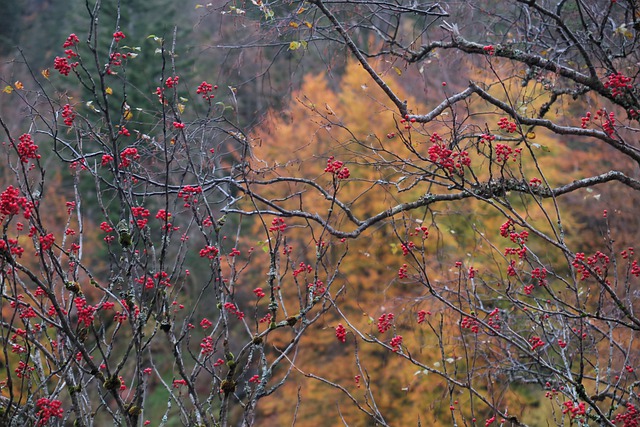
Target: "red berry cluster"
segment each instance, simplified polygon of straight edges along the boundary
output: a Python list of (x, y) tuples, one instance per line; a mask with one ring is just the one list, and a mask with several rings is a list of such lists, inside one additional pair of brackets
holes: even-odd
[(478, 333), (479, 331), (479, 326), (478, 321), (474, 318), (468, 316), (464, 316), (460, 323), (461, 328), (470, 330), (474, 333)]
[(103, 154), (102, 158), (101, 159), (101, 164), (103, 167), (108, 165), (108, 164), (114, 160), (113, 156), (109, 154)]
[[(400, 124), (404, 124), (404, 128), (407, 130), (411, 130), (412, 124), (416, 122), (417, 121), (415, 117), (411, 117), (407, 114), (404, 118), (400, 120)], [(391, 139), (396, 134), (392, 133), (387, 135), (387, 138)]]
[(320, 280), (315, 281), (317, 282), (307, 284), (307, 287), (310, 291), (314, 297), (320, 296), (325, 293), (326, 289), (325, 285), (324, 287), (324, 282)]
[(165, 86), (168, 88), (172, 88), (178, 85), (179, 80), (179, 76), (175, 76), (173, 77), (168, 77), (165, 82)]
[(572, 419), (580, 416), (584, 416), (586, 413), (586, 407), (584, 402), (575, 403), (571, 401), (565, 401), (563, 404), (564, 408), (562, 412), (565, 414), (569, 414)]
[(391, 347), (393, 352), (396, 352), (400, 350), (403, 339), (404, 338), (400, 335), (396, 335), (391, 339), (390, 344)]
[(533, 336), (527, 341), (530, 343), (532, 352), (533, 351), (537, 349), (544, 346), (545, 342), (538, 336)]
[(9, 185), (0, 195), (0, 215), (6, 216), (15, 215), (19, 213), (22, 208), (25, 220), (31, 218), (31, 212), (33, 208), (33, 204), (27, 200), (25, 196), (20, 196), (20, 192), (18, 188)]
[(121, 163), (122, 167), (127, 167), (131, 165), (132, 161), (135, 161), (140, 159), (137, 148), (133, 147), (127, 147), (120, 153)]
[(64, 412), (62, 408), (62, 402), (58, 400), (52, 400), (43, 397), (37, 400), (36, 405), (39, 410), (37, 413), (39, 420), (37, 424), (38, 426), (42, 426), (47, 425), (52, 417), (63, 418)]
[(340, 161), (335, 160), (334, 156), (330, 156), (327, 161), (327, 165), (323, 172), (325, 172), (334, 174), (338, 179), (346, 179), (350, 177), (350, 172), (348, 168), (344, 167), (344, 163)]
[(460, 175), (464, 174), (464, 166), (470, 167), (471, 162), (467, 151), (455, 152), (444, 145), (440, 136), (436, 132), (430, 137), (430, 141), (434, 143), (428, 150), (429, 160), (451, 173), (456, 173)]
[(113, 34), (113, 37), (116, 42), (120, 42), (122, 39), (126, 38), (125, 34), (121, 31), (118, 31)]
[(632, 78), (624, 76), (624, 75), (618, 72), (619, 73), (610, 74), (607, 78), (607, 82), (605, 82), (604, 87), (610, 89), (613, 97), (617, 97), (623, 95), (626, 89), (632, 89), (634, 85), (630, 84)]
[(39, 146), (34, 143), (30, 134), (24, 134), (19, 137), (19, 143), (17, 147), (18, 154), (22, 163), (28, 163), (29, 159), (39, 159), (42, 157), (37, 152)]
[(54, 60), (54, 68), (59, 71), (59, 73), (66, 76), (70, 73), (71, 69), (76, 67), (80, 64), (77, 62), (71, 63), (70, 64), (68, 60), (78, 56), (77, 52), (70, 48), (76, 46), (79, 42), (79, 38), (73, 33), (68, 36), (68, 37), (62, 46), (65, 50), (64, 52), (67, 58), (55, 56), (57, 57)]
[(505, 163), (510, 159), (515, 162), (522, 151), (522, 148), (513, 149), (507, 145), (503, 144), (496, 144), (495, 148), (496, 160), (499, 163)]
[(344, 343), (346, 342), (346, 336), (347, 332), (345, 328), (342, 324), (338, 324), (335, 329), (336, 338), (341, 342)]
[(35, 367), (31, 366), (24, 362), (25, 361), (20, 360), (17, 367), (13, 370), (18, 378), (30, 378), (30, 374), (35, 370)]
[(55, 241), (55, 236), (51, 233), (48, 234), (43, 236), (39, 236), (40, 247), (43, 251), (50, 250), (53, 245)]
[(77, 297), (73, 300), (77, 308), (78, 323), (83, 323), (85, 327), (89, 327), (92, 324), (97, 308), (88, 304), (85, 298), (81, 297)]
[(398, 278), (400, 279), (404, 279), (408, 278), (408, 265), (406, 264), (404, 264), (399, 268), (398, 273)]
[(141, 206), (136, 206), (131, 208), (133, 217), (136, 218), (140, 218), (136, 220), (136, 224), (139, 228), (143, 228), (148, 222), (148, 218), (150, 215), (150, 211), (147, 209)]
[(212, 322), (206, 318), (203, 318), (200, 323), (200, 325), (202, 328), (203, 329), (207, 329), (212, 326)]
[(488, 145), (496, 139), (496, 137), (495, 135), (487, 134), (482, 134), (481, 136), (480, 134), (480, 138), (479, 142), (483, 144), (487, 143)]
[(67, 48), (75, 46), (78, 42), (79, 44), (79, 39), (75, 33), (71, 33), (66, 40), (63, 45), (63, 48)]
[(67, 59), (67, 58), (60, 57), (56, 57), (54, 60), (54, 69), (58, 70), (59, 73), (63, 75), (68, 76), (72, 68), (73, 68), (78, 65), (78, 62), (70, 64)]
[(499, 314), (499, 310), (498, 308), (494, 308), (490, 313), (487, 320), (487, 324), (491, 327), (496, 330), (500, 330), (500, 325), (501, 319)]
[(217, 85), (214, 86), (210, 84), (205, 81), (203, 81), (198, 87), (196, 90), (196, 93), (201, 95), (203, 99), (212, 99), (216, 97), (213, 93), (212, 95), (213, 90), (219, 89)]
[(377, 325), (378, 330), (380, 333), (384, 333), (390, 329), (391, 329), (393, 320), (394, 318), (394, 314), (392, 313), (384, 313), (378, 318)]
[(184, 207), (187, 208), (191, 206), (191, 204), (195, 204), (199, 201), (195, 197), (197, 195), (202, 193), (202, 187), (196, 186), (187, 185), (182, 188), (178, 191), (177, 197), (183, 199), (185, 203), (184, 202)]
[(268, 230), (271, 232), (282, 232), (285, 230), (287, 226), (283, 218), (279, 217), (277, 217), (272, 220), (271, 225)]
[(296, 277), (303, 272), (310, 273), (314, 270), (313, 269), (311, 265), (308, 265), (303, 262), (299, 263), (299, 267), (292, 272), (293, 276)]
[(616, 415), (615, 419), (613, 421), (614, 424), (622, 424), (623, 427), (636, 427), (640, 426), (640, 411), (631, 403), (627, 403), (626, 406), (627, 411), (624, 413)]
[(241, 311), (239, 310), (235, 304), (228, 302), (224, 304), (225, 311), (226, 310), (232, 314), (235, 314), (238, 319), (241, 320), (244, 318), (245, 314)]
[(73, 107), (69, 104), (67, 104), (63, 106), (63, 110), (61, 114), (63, 118), (64, 124), (71, 127), (76, 116), (76, 114), (73, 109)]
[(206, 257), (211, 260), (215, 258), (218, 255), (219, 251), (217, 247), (208, 245), (209, 246), (205, 246), (205, 248), (201, 249), (199, 252), (200, 257)]
[(517, 127), (516, 123), (512, 122), (506, 117), (502, 117), (498, 122), (498, 124), (499, 128), (508, 132), (509, 133), (514, 133), (517, 129)]
[(417, 314), (418, 319), (417, 322), (418, 324), (422, 323), (426, 320), (426, 316), (431, 314), (431, 312), (430, 311), (420, 310)]
[(212, 354), (214, 351), (214, 342), (212, 336), (208, 336), (203, 338), (200, 344), (202, 355), (205, 356)]

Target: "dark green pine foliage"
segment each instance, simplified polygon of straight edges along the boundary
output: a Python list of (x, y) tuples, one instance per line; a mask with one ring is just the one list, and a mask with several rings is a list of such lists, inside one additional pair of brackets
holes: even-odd
[[(25, 53), (26, 59), (36, 78), (49, 88), (39, 71), (46, 68), (50, 70), (50, 83), (56, 87), (50, 93), (55, 96), (54, 103), (60, 107), (66, 103), (72, 103), (77, 112), (93, 121), (93, 130), (106, 136), (107, 128), (102, 113), (96, 113), (90, 108), (103, 107), (102, 91), (108, 88), (113, 92), (108, 97), (111, 124), (115, 127), (125, 124), (131, 132), (131, 137), (120, 138), (116, 152), (111, 152), (111, 146), (103, 147), (89, 140), (83, 141), (84, 152), (98, 152), (103, 150), (115, 156), (127, 145), (133, 144), (138, 134), (147, 134), (162, 139), (162, 106), (154, 92), (166, 78), (172, 76), (174, 66), (180, 78), (179, 95), (194, 99), (197, 83), (192, 76), (195, 60), (189, 56), (194, 49), (190, 46), (195, 6), (193, 1), (176, 2), (169, 0), (27, 0), (11, 13), (18, 16), (17, 29), (3, 28), (5, 34), (19, 33), (16, 43)], [(103, 86), (87, 43), (90, 33), (90, 11), (96, 11), (98, 20), (97, 49), (101, 72), (109, 61), (109, 53), (112, 46), (114, 32), (121, 31), (127, 36), (118, 43), (118, 52), (138, 54), (135, 58), (126, 59), (122, 66), (113, 67), (114, 74), (105, 76)], [(78, 48), (86, 68), (91, 75), (91, 80), (78, 68), (84, 82), (89, 85), (92, 80), (96, 85), (94, 90), (83, 88), (73, 74), (62, 76), (53, 68), (54, 57), (64, 55), (63, 43), (72, 32), (80, 39)], [(89, 174), (81, 174), (77, 185), (85, 200), (86, 213), (98, 223), (102, 220), (95, 193), (95, 181)], [(117, 203), (117, 198), (106, 189), (102, 195), (105, 204)], [(62, 170), (65, 188), (72, 188), (73, 179), (67, 170)], [(61, 136), (73, 144), (73, 136), (60, 121)], [(123, 118), (123, 108), (125, 101), (131, 108), (132, 118), (126, 122)], [(120, 209), (111, 209), (114, 224), (120, 219)], [(173, 116), (171, 111), (166, 111), (169, 127)], [(11, 44), (3, 43), (0, 47), (11, 49)], [(28, 80), (26, 70), (22, 70), (23, 80)], [(62, 154), (67, 158), (73, 157), (70, 152)], [(175, 37), (175, 56), (170, 53), (174, 46)], [(19, 58), (17, 50), (10, 55)], [(89, 161), (101, 161), (99, 157)]]
[[(102, 26), (99, 31), (100, 49), (106, 64), (111, 36), (116, 30), (116, 21), (119, 25), (119, 29), (127, 36), (124, 40), (120, 41), (121, 53), (131, 52), (137, 54), (136, 58), (128, 60), (124, 67), (113, 68), (119, 74), (107, 78), (114, 91), (113, 98), (118, 106), (125, 100), (134, 113), (134, 120), (141, 122), (155, 121), (148, 114), (159, 109), (158, 98), (155, 94), (156, 87), (162, 86), (162, 82), (174, 74), (173, 66), (183, 85), (191, 80), (195, 59), (191, 57), (192, 48), (189, 44), (193, 22), (189, 14), (193, 7), (185, 2), (176, 2), (172, 0), (132, 0), (121, 2), (119, 11), (120, 19), (118, 23), (118, 6), (115, 0), (103, 2), (101, 13)], [(175, 38), (175, 51), (172, 58), (171, 52), (174, 47)], [(186, 91), (182, 86), (181, 93)], [(142, 109), (143, 113), (137, 112)]]
[(22, 17), (25, 11), (25, 5), (21, 2), (15, 2), (18, 4), (15, 4), (10, 7), (5, 7), (3, 11), (0, 15), (0, 55), (5, 56), (14, 50), (19, 41), (19, 37)]
[[(109, 52), (113, 33), (118, 29), (127, 36), (120, 43), (120, 53), (138, 53), (136, 58), (128, 60), (124, 67), (113, 67), (117, 75), (108, 76), (104, 83), (113, 89), (112, 105), (120, 109), (124, 100), (135, 109), (140, 108), (147, 112), (158, 110), (158, 99), (154, 94), (156, 87), (160, 86), (164, 70), (164, 80), (173, 74), (170, 53), (176, 37), (174, 61), (177, 73), (185, 83), (193, 76), (194, 58), (190, 58), (192, 28), (194, 20), (191, 15), (194, 8), (193, 2), (176, 2), (172, 0), (103, 0), (98, 2), (98, 42), (99, 64), (104, 67), (109, 61)], [(94, 61), (90, 58), (86, 43), (89, 33), (90, 19), (88, 9), (95, 10), (96, 0), (30, 0), (18, 5), (0, 17), (0, 24), (5, 21), (7, 25), (0, 25), (0, 51), (6, 55), (10, 53), (15, 57), (15, 46), (19, 46), (27, 55), (26, 60), (31, 68), (37, 73), (39, 69), (50, 68), (58, 88), (65, 89), (88, 102), (92, 96), (88, 91), (78, 94), (79, 86), (76, 80), (70, 77), (59, 79), (57, 73), (52, 67), (55, 56), (64, 56), (62, 45), (70, 33), (76, 33), (80, 40), (79, 48), (90, 71), (95, 74)], [(155, 50), (163, 48), (161, 44), (149, 35), (164, 39), (165, 56)], [(152, 117), (147, 117), (142, 121), (151, 121)], [(124, 46), (141, 49), (135, 51)], [(114, 119), (118, 125), (119, 114)], [(94, 81), (100, 81), (94, 74)]]

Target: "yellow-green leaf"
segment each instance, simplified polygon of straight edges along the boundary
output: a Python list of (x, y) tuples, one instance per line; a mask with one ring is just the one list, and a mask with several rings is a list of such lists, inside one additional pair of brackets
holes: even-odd
[(133, 113), (131, 112), (131, 108), (126, 102), (123, 107), (123, 118), (128, 121), (132, 119), (133, 117)]

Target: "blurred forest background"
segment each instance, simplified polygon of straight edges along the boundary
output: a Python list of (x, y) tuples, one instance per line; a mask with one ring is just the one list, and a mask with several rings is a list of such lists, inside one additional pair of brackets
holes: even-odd
[[(257, 159), (284, 164), (295, 171), (299, 161), (338, 152), (332, 144), (349, 136), (324, 136), (309, 104), (340, 118), (358, 138), (384, 137), (397, 126), (391, 113), (375, 103), (382, 98), (360, 66), (350, 60), (346, 48), (317, 41), (302, 45), (294, 39), (275, 38), (278, 27), (262, 28), (258, 17), (239, 13), (231, 3), (208, 6), (192, 0), (122, 0), (121, 29), (126, 35), (126, 44), (141, 49), (126, 77), (136, 90), (129, 92), (128, 103), (138, 118), (158, 103), (154, 90), (162, 82), (157, 38), (176, 47), (175, 67), (185, 90), (184, 106), (198, 117), (194, 89), (203, 80), (219, 85), (216, 99), (229, 107), (228, 117), (240, 128), (249, 129)], [(339, 391), (302, 373), (317, 374), (330, 381), (352, 383), (356, 374), (353, 348), (342, 346), (335, 338), (336, 317), (330, 313), (304, 339), (299, 350), (297, 368), (286, 385), (259, 405), (258, 426), (290, 425), (311, 426), (338, 426), (342, 417), (357, 425), (369, 425), (369, 420), (347, 403)], [(385, 312), (396, 311), (398, 329), (416, 330), (415, 311), (422, 309), (437, 312), (438, 306), (425, 298), (425, 291), (397, 278), (402, 262), (395, 226), (390, 223), (368, 231), (364, 237), (352, 242), (338, 281), (347, 285), (342, 309), (361, 317), (360, 327), (375, 329), (375, 319)], [(3, 87), (50, 69), (62, 42), (71, 33), (86, 34), (88, 26), (84, 0), (4, 0), (0, 17), (0, 73)], [(358, 356), (371, 374), (371, 389), (384, 398), (376, 402), (394, 425), (446, 425), (450, 425), (450, 397), (445, 380), (419, 372), (387, 351), (362, 349)], [(438, 205), (437, 216), (423, 218), (430, 229), (430, 257), (426, 262), (436, 280), (456, 282), (456, 261), (472, 262), (477, 270), (499, 274), (496, 261), (483, 246), (482, 233), (496, 233), (504, 219), (475, 203)], [(575, 192), (561, 200), (569, 243), (586, 253), (602, 247), (607, 231), (601, 211), (610, 210), (610, 227), (619, 247), (629, 246), (639, 238), (638, 195), (624, 193), (608, 184)], [(444, 95), (465, 88), (470, 78), (487, 79), (476, 60), (458, 53), (443, 53), (415, 67), (391, 63), (375, 63), (383, 75), (413, 104), (427, 110), (440, 103)], [(549, 182), (577, 170), (595, 174), (601, 167), (620, 162), (616, 168), (624, 168), (627, 161), (601, 147), (595, 152), (590, 143), (543, 133), (536, 139)], [(522, 412), (530, 425), (543, 425), (551, 410), (540, 388), (489, 376), (486, 385), (511, 413)], [(12, 101), (16, 93), (0, 93), (0, 110), (14, 133), (26, 132), (28, 112)], [(420, 357), (437, 365), (442, 359), (432, 335), (426, 330), (404, 339), (421, 348)], [(103, 241), (97, 226), (101, 221), (98, 215), (93, 222), (96, 231), (93, 240), (85, 240), (86, 251), (95, 254), (94, 272), (109, 267), (103, 264)], [(152, 386), (146, 413), (163, 413), (167, 398), (164, 388)], [(264, 284), (264, 271), (247, 272), (239, 292), (251, 301), (251, 290)], [(249, 219), (243, 221), (240, 252), (263, 244), (253, 237), (257, 226)], [(389, 204), (384, 195), (375, 194), (358, 208), (362, 215), (379, 211)], [(104, 4), (100, 18), (105, 34), (113, 32), (116, 9), (110, 0)], [(51, 162), (46, 174), (60, 183), (58, 197), (65, 199), (65, 183), (71, 178), (67, 171), (52, 169), (61, 163)], [(452, 6), (450, 19), (461, 27), (475, 25), (476, 15)], [(184, 293), (196, 295), (198, 283), (208, 280), (198, 276), (196, 253), (185, 264), (194, 268)], [(66, 96), (85, 112), (90, 110), (77, 87), (68, 87)], [(310, 239), (293, 228), (288, 237), (293, 244), (308, 248)], [(441, 334), (454, 336), (461, 319), (444, 319)], [(312, 180), (321, 175), (325, 164), (319, 160), (316, 167), (296, 172)], [(10, 178), (12, 171), (0, 165), (0, 183)], [(216, 316), (202, 307), (199, 317)], [(552, 117), (562, 117), (562, 106), (557, 106)], [(358, 176), (357, 165), (351, 171), (363, 181), (374, 177)], [(239, 223), (226, 224), (231, 235)], [(139, 128), (153, 137), (154, 128)], [(251, 260), (259, 265), (260, 252)], [(260, 14), (254, 7), (245, 13)], [(583, 110), (591, 109), (586, 99)], [(394, 75), (403, 77), (394, 84)], [(49, 212), (52, 218), (61, 213)]]

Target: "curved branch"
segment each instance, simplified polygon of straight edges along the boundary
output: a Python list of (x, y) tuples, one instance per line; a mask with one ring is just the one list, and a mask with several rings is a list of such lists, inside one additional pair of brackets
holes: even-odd
[(414, 119), (420, 123), (427, 123), (431, 121), (437, 117), (446, 109), (450, 107), (454, 104), (471, 96), (475, 91), (471, 86), (463, 91), (457, 94), (447, 98), (430, 112), (424, 115), (409, 115), (409, 119)]
[[(575, 70), (544, 58), (538, 55), (531, 54), (508, 46), (498, 45), (494, 47), (493, 56), (507, 59), (522, 63), (530, 67), (535, 67), (549, 71), (557, 74), (581, 85), (585, 86), (614, 103), (621, 106), (626, 109), (638, 108), (640, 104), (636, 98), (631, 96), (619, 97), (621, 96), (614, 97), (611, 91), (599, 80), (597, 75), (586, 75)], [(474, 42), (469, 41), (456, 34), (450, 42), (435, 41), (422, 46), (419, 51), (410, 53), (405, 59), (410, 63), (418, 62), (424, 59), (435, 49), (456, 49), (469, 54), (477, 54), (486, 56), (485, 46)]]
[(605, 132), (592, 129), (586, 129), (574, 127), (562, 126), (556, 124), (550, 120), (545, 119), (529, 118), (521, 115), (510, 105), (497, 99), (481, 88), (475, 83), (471, 81), (470, 86), (480, 97), (504, 111), (513, 117), (521, 124), (544, 127), (560, 135), (571, 135), (591, 137), (596, 138), (603, 141), (624, 154), (628, 156), (640, 164), (640, 150), (616, 139), (611, 137)]
[[(541, 198), (551, 198), (570, 193), (579, 189), (586, 188), (612, 181), (617, 181), (633, 189), (640, 191), (640, 181), (632, 178), (619, 171), (610, 171), (603, 174), (574, 181), (570, 183), (551, 189), (543, 187), (531, 186), (527, 181), (512, 179), (500, 179), (474, 185), (469, 188), (455, 193), (443, 194), (428, 193), (414, 201), (396, 205), (363, 220), (357, 219), (347, 204), (334, 200), (356, 228), (351, 231), (340, 230), (331, 225), (328, 220), (319, 214), (297, 209), (287, 209), (279, 205), (276, 201), (263, 197), (246, 187), (240, 182), (233, 182), (236, 188), (265, 205), (265, 209), (257, 208), (251, 211), (241, 209), (229, 208), (223, 209), (227, 213), (237, 213), (245, 215), (268, 215), (303, 218), (314, 222), (325, 228), (328, 233), (340, 238), (356, 238), (371, 226), (393, 217), (400, 213), (428, 206), (438, 202), (448, 202), (473, 198), (485, 200), (504, 196), (508, 192), (517, 192)], [(307, 184), (319, 188), (316, 183), (309, 180), (297, 178), (279, 178), (271, 180), (251, 183), (251, 184), (272, 185), (278, 182), (295, 182)], [(330, 196), (321, 189), (322, 193), (326, 196)]]
[(372, 67), (339, 21), (325, 5), (322, 0), (311, 0), (310, 3), (314, 4), (329, 20), (343, 39), (351, 52), (355, 55), (358, 61), (376, 83), (396, 106), (403, 117), (408, 113), (407, 105), (407, 101), (400, 100), (395, 93), (384, 81)]

